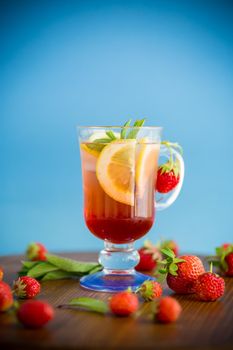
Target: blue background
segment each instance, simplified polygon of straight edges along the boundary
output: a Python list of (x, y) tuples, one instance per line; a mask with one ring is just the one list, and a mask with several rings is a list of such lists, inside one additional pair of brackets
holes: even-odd
[(164, 129), (164, 138), (180, 142), (183, 146), (186, 164), (186, 176), (182, 194), (171, 208), (158, 214), (156, 224), (147, 236), (155, 242), (159, 236), (175, 238), (184, 251), (213, 252), (214, 247), (222, 242), (232, 240), (232, 180), (233, 164), (232, 160), (233, 64), (233, 5), (228, 1), (15, 1), (1, 1), (1, 53), (0, 57), (1, 95), (0, 107), (1, 113), (0, 143), (1, 147), (0, 196), (1, 223), (0, 236), (0, 254), (21, 253), (29, 242), (34, 240), (44, 242), (50, 250), (94, 250), (102, 247), (102, 242), (90, 234), (85, 226), (82, 214), (82, 195), (80, 161), (75, 128), (76, 124), (85, 125), (123, 124), (128, 118), (147, 117), (147, 125), (162, 125)]

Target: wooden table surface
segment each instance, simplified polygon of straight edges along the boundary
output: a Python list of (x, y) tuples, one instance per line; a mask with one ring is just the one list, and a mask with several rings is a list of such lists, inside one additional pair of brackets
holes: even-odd
[[(21, 349), (138, 349), (148, 348), (168, 350), (177, 349), (233, 349), (233, 278), (226, 278), (226, 291), (224, 297), (219, 301), (209, 303), (196, 301), (193, 296), (175, 296), (181, 303), (183, 310), (181, 317), (176, 323), (168, 325), (159, 324), (142, 317), (136, 319), (132, 317), (124, 318), (98, 314), (77, 310), (56, 308), (61, 304), (65, 304), (72, 298), (80, 296), (97, 297), (106, 301), (111, 294), (87, 291), (80, 287), (78, 280), (47, 281), (42, 283), (42, 291), (38, 299), (46, 300), (52, 304), (56, 310), (55, 317), (45, 328), (37, 330), (26, 329), (19, 324), (11, 313), (0, 314), (0, 350)], [(5, 271), (5, 281), (11, 284), (17, 275), (22, 257), (18, 256), (0, 257), (0, 263)], [(76, 259), (88, 261), (96, 261), (98, 254), (90, 253), (77, 253), (75, 254), (62, 254)], [(143, 303), (145, 313), (149, 310), (149, 303)], [(163, 294), (168, 295), (173, 293), (166, 287)]]

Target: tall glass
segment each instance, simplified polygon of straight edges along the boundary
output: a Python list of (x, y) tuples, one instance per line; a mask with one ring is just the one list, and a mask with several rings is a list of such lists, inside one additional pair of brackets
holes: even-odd
[[(80, 283), (85, 288), (99, 291), (116, 292), (130, 287), (134, 290), (147, 279), (155, 279), (135, 271), (134, 267), (139, 263), (139, 254), (134, 248), (134, 242), (145, 235), (151, 228), (154, 223), (156, 211), (164, 209), (171, 205), (177, 197), (182, 186), (184, 174), (184, 165), (182, 157), (176, 150), (171, 148), (169, 152), (167, 148), (161, 145), (161, 127), (78, 127), (78, 131), (81, 155), (84, 199), (84, 216), (87, 227), (95, 236), (104, 241), (104, 248), (99, 255), (99, 261), (103, 267), (103, 271), (81, 278)], [(180, 180), (175, 190), (155, 202), (155, 186), (157, 174), (159, 156), (163, 156), (169, 159), (172, 151), (180, 165)]]

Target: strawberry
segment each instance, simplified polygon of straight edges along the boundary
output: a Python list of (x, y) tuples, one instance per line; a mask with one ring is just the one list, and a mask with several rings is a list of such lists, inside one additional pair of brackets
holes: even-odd
[(179, 172), (174, 165), (172, 166), (169, 161), (159, 167), (157, 175), (156, 190), (160, 193), (167, 193), (174, 189), (178, 184), (180, 179)]
[(27, 276), (21, 276), (23, 277), (19, 277), (14, 283), (13, 287), (13, 291), (16, 296), (20, 298), (27, 299), (33, 298), (34, 297), (40, 293), (40, 289), (41, 287), (39, 282), (35, 279), (31, 277)]
[(157, 179), (155, 189), (160, 193), (167, 193), (174, 189), (176, 187), (180, 180), (180, 164), (174, 153), (172, 149), (172, 147), (179, 150), (181, 153), (183, 152), (181, 146), (177, 143), (172, 143), (168, 141), (162, 141), (162, 145), (166, 146), (170, 153), (170, 156), (169, 161), (159, 166), (157, 174)]
[(41, 301), (37, 300), (29, 300), (20, 305), (20, 306), (17, 312), (17, 317), (20, 322), (25, 326), (29, 328), (39, 328), (43, 326), (54, 317), (54, 310), (51, 305), (46, 302)]
[(116, 294), (110, 299), (109, 306), (111, 310), (115, 315), (120, 316), (128, 316), (137, 311), (139, 304), (137, 296), (129, 290), (125, 290), (127, 291), (120, 292)]
[(142, 283), (140, 287), (135, 291), (138, 292), (145, 301), (151, 301), (158, 298), (162, 295), (162, 287), (158, 282), (151, 280), (146, 280), (146, 281)]
[(0, 265), (0, 282), (3, 278), (4, 273), (2, 267)]
[(185, 294), (194, 293), (194, 286), (196, 279), (197, 281), (198, 276), (205, 272), (204, 267), (200, 259), (196, 256), (189, 255), (183, 256), (176, 258), (174, 252), (169, 249), (161, 249), (162, 253), (167, 257), (159, 263), (163, 266), (163, 267), (157, 271), (160, 273), (159, 280), (163, 280), (166, 278), (168, 286), (174, 291), (179, 294)]
[(224, 245), (223, 243), (221, 247), (224, 249), (226, 249), (230, 246), (232, 245), (229, 243), (224, 243)]
[(47, 250), (45, 246), (43, 244), (39, 243), (30, 243), (27, 248), (26, 255), (29, 260), (36, 261), (44, 261), (46, 260), (46, 256)]
[(225, 259), (227, 266), (227, 270), (225, 272), (226, 275), (230, 277), (233, 277), (233, 252), (229, 253), (225, 258)]
[(214, 301), (220, 298), (224, 293), (225, 288), (225, 284), (224, 279), (219, 276), (211, 271), (210, 272), (206, 272), (200, 275), (196, 281), (195, 284), (195, 292), (198, 299), (198, 300), (205, 301)]
[(233, 244), (227, 243), (226, 243), (221, 246), (216, 248), (216, 256), (209, 260), (212, 260), (214, 265), (217, 266), (219, 266), (226, 276), (233, 277)]
[(175, 298), (167, 296), (168, 297), (163, 297), (159, 302), (156, 307), (155, 313), (155, 317), (159, 322), (164, 323), (168, 323), (175, 322), (179, 317), (181, 313), (182, 309), (180, 304)]
[(174, 252), (175, 256), (177, 256), (179, 252), (179, 247), (177, 243), (173, 240), (164, 240), (166, 241), (162, 241), (160, 244), (160, 249), (168, 248), (172, 250)]
[(0, 312), (3, 312), (8, 310), (13, 304), (13, 298), (10, 286), (4, 282), (2, 281), (0, 281)]
[(156, 267), (157, 263), (157, 261), (161, 259), (163, 257), (162, 256), (158, 248), (158, 247), (155, 246), (148, 240), (144, 242), (144, 246), (138, 250), (139, 256), (140, 256), (140, 260), (138, 264), (135, 268), (138, 271), (151, 271)]

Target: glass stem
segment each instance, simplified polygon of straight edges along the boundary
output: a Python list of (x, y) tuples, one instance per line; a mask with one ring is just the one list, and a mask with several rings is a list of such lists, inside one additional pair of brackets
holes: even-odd
[(127, 274), (134, 273), (134, 268), (138, 263), (140, 258), (138, 253), (134, 247), (134, 243), (124, 244), (114, 244), (110, 242), (104, 241), (105, 248), (99, 253), (99, 262), (104, 268), (104, 272), (108, 274)]

